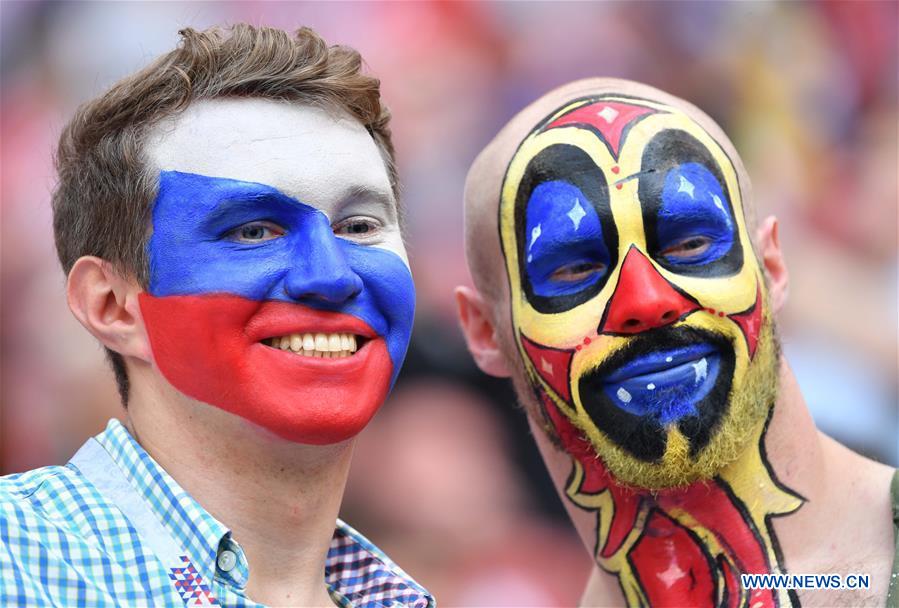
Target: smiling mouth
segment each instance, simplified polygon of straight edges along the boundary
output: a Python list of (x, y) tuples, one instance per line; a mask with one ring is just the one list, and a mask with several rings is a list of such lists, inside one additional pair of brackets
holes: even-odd
[(264, 339), (260, 342), (267, 347), (293, 353), (297, 355), (316, 358), (344, 358), (354, 356), (365, 344), (370, 339), (354, 333), (293, 333)]

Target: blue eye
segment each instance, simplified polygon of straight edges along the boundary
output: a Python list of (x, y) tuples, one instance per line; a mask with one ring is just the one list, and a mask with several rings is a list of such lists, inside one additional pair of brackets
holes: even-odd
[(577, 187), (563, 181), (550, 181), (538, 185), (533, 191), (527, 205), (524, 251), (526, 258), (525, 268), (535, 295), (547, 297), (576, 294), (593, 285), (606, 273), (609, 263), (609, 256), (603, 239), (601, 223), (594, 207)]
[(251, 244), (259, 243), (271, 240), (284, 235), (285, 233), (284, 229), (274, 223), (266, 221), (256, 221), (244, 224), (228, 232), (225, 236), (226, 239), (240, 243)]
[(717, 179), (707, 167), (698, 163), (686, 163), (672, 168), (665, 177), (656, 222), (657, 246), (657, 256), (672, 266), (694, 266), (712, 263), (724, 257), (731, 249), (734, 242), (735, 225), (722, 188)]
[(669, 246), (660, 253), (670, 262), (678, 262), (687, 263), (699, 259), (710, 250), (713, 244), (712, 239), (706, 236), (689, 236)]
[(595, 274), (603, 274), (608, 266), (604, 263), (598, 262), (583, 261), (570, 264), (566, 264), (556, 269), (550, 276), (550, 280), (560, 283), (576, 283), (582, 281), (591, 277)]

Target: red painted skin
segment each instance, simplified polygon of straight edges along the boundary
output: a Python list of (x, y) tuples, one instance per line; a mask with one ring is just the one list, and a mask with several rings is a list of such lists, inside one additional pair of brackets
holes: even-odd
[(613, 295), (610, 301), (599, 333), (622, 335), (631, 335), (673, 323), (701, 307), (696, 302), (682, 294), (671, 284), (663, 278), (644, 254), (632, 246), (624, 259), (620, 273), (620, 278)]
[[(155, 362), (166, 379), (184, 394), (242, 417), (290, 441), (322, 445), (349, 439), (365, 426), (385, 399), (389, 389), (392, 365), (385, 342), (366, 323), (351, 315), (314, 309), (297, 304), (271, 301), (259, 302), (227, 294), (155, 297), (143, 292), (139, 299)], [(353, 356), (336, 359), (306, 357), (266, 346), (261, 340), (294, 333), (351, 333), (368, 339)]]
[(757, 285), (757, 294), (755, 302), (752, 307), (743, 312), (727, 316), (732, 320), (738, 324), (745, 337), (750, 358), (753, 359), (757, 346), (759, 333), (762, 320), (762, 298), (761, 291)]
[(549, 348), (541, 345), (531, 340), (522, 334), (521, 341), (527, 355), (532, 362), (537, 372), (564, 401), (570, 402), (571, 398), (569, 386), (570, 366), (574, 351), (570, 350)]
[[(581, 464), (585, 473), (576, 492), (589, 495), (609, 491), (614, 507), (606, 544), (595, 547), (596, 558), (608, 559), (618, 552), (635, 526), (641, 509), (649, 508), (641, 536), (628, 552), (628, 559), (650, 606), (702, 606), (717, 605), (728, 608), (745, 605), (760, 608), (777, 606), (776, 594), (766, 590), (754, 590), (749, 598), (739, 584), (739, 573), (765, 573), (771, 571), (765, 548), (751, 521), (741, 511), (743, 505), (729, 493), (724, 481), (716, 479), (682, 488), (652, 493), (622, 486), (613, 477), (582, 433), (563, 415), (542, 388), (538, 388), (543, 405), (566, 451)], [(632, 335), (679, 321), (703, 307), (664, 279), (641, 251), (631, 247), (623, 261), (619, 280), (596, 334)], [(575, 125), (597, 130), (616, 159), (629, 126), (657, 110), (627, 103), (604, 101), (586, 104), (550, 122), (544, 130)], [(570, 405), (570, 364), (575, 352), (583, 348), (579, 345), (569, 350), (544, 346), (521, 335), (521, 343), (536, 372), (558, 396)], [(761, 292), (758, 286), (755, 305), (740, 313), (728, 315), (742, 330), (751, 358), (755, 353), (761, 321)], [(697, 529), (703, 529), (715, 538), (722, 552), (715, 556), (695, 533), (672, 517), (677, 510), (691, 515)], [(725, 313), (705, 308), (709, 313), (724, 317)], [(588, 345), (595, 336), (586, 336), (583, 343)], [(617, 175), (621, 169), (616, 165), (611, 171)]]
[[(587, 125), (599, 131), (603, 138), (607, 142), (614, 157), (618, 157), (621, 143), (626, 130), (634, 121), (646, 115), (656, 113), (654, 109), (625, 103), (604, 101), (599, 103), (588, 104), (574, 110), (556, 119), (547, 126), (544, 130), (572, 125)], [(613, 168), (614, 173), (619, 173)]]
[[(696, 302), (683, 294), (661, 276), (645, 255), (633, 247), (627, 255), (623, 263), (619, 281), (608, 305), (597, 334), (630, 335), (672, 324), (699, 310), (724, 316), (723, 312), (717, 313), (712, 309), (704, 309)], [(566, 402), (571, 402), (569, 382), (571, 360), (576, 351), (581, 351), (581, 344), (572, 349), (561, 349), (544, 346), (521, 334), (521, 344), (539, 376)], [(755, 355), (761, 323), (762, 297), (758, 285), (755, 304), (745, 311), (727, 316), (739, 326), (745, 338), (750, 358)], [(589, 345), (593, 339), (588, 336), (583, 339), (584, 345)]]
[[(717, 605), (717, 567), (724, 587), (721, 606), (734, 607), (742, 605), (739, 573), (770, 573), (770, 567), (764, 548), (751, 523), (747, 520), (719, 480), (696, 483), (687, 487), (664, 491), (653, 494), (620, 485), (605, 467), (587, 440), (556, 407), (546, 393), (541, 393), (543, 405), (567, 452), (579, 461), (585, 471), (578, 493), (595, 494), (608, 490), (612, 497), (613, 511), (609, 534), (605, 545), (596, 548), (597, 557), (609, 558), (618, 551), (635, 525), (637, 515), (644, 503), (651, 509), (642, 536), (630, 551), (628, 556), (645, 594), (652, 606), (698, 606)], [(695, 535), (668, 515), (673, 510), (683, 510), (714, 536), (722, 549), (722, 555), (712, 555)], [(759, 608), (776, 606), (776, 596), (769, 590), (753, 590), (751, 605)]]
[[(636, 524), (641, 507), (649, 510), (641, 537), (629, 551), (628, 558), (651, 606), (742, 606), (748, 599), (753, 608), (776, 607), (776, 595), (769, 590), (754, 590), (750, 599), (740, 587), (739, 573), (769, 573), (771, 568), (761, 539), (721, 480), (696, 483), (691, 486), (652, 493), (621, 486), (605, 467), (589, 442), (558, 409), (546, 393), (540, 389), (543, 405), (565, 448), (583, 467), (584, 475), (577, 493), (596, 494), (609, 490), (614, 508), (605, 545), (596, 547), (596, 557), (607, 559), (619, 551)], [(703, 307), (678, 291), (657, 272), (647, 258), (636, 249), (631, 249), (623, 262), (619, 283), (610, 299), (600, 332), (629, 335), (674, 323)], [(553, 349), (537, 344), (522, 335), (522, 344), (536, 371), (563, 400), (570, 403), (570, 366), (575, 350)], [(756, 301), (748, 311), (730, 316), (743, 331), (751, 357), (755, 351), (761, 319), (761, 294), (758, 289)], [(688, 513), (700, 528), (712, 534), (721, 548), (720, 555), (714, 555), (695, 533), (671, 516), (676, 510)]]

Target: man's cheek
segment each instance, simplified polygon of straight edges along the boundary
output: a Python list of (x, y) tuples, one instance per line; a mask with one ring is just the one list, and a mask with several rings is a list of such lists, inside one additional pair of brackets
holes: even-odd
[(156, 365), (165, 379), (179, 391), (187, 396), (230, 412), (261, 426), (290, 441), (313, 444), (328, 444), (351, 438), (365, 426), (386, 398), (393, 366), (384, 339), (373, 337), (354, 355), (341, 359), (317, 359), (267, 346), (256, 339), (248, 325), (276, 326), (282, 317), (308, 327), (341, 320), (349, 327), (358, 327), (359, 321), (341, 313), (325, 312), (286, 302), (259, 302), (228, 294), (156, 297), (141, 293), (140, 302)]
[(384, 337), (392, 364), (391, 387), (395, 381), (404, 360), (411, 336), (414, 318), (416, 297), (412, 275), (405, 261), (393, 251), (377, 247), (365, 246), (348, 241), (342, 241), (341, 246), (349, 264), (362, 279), (364, 286), (363, 293), (342, 310), (364, 320), (380, 335)]

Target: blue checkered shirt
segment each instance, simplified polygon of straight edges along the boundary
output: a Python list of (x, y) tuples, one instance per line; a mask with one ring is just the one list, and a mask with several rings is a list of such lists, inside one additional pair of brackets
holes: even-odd
[[(0, 606), (7, 606), (193, 606), (198, 605), (259, 606), (244, 594), (249, 572), (246, 556), (227, 528), (201, 507), (144, 451), (117, 420), (111, 420), (105, 431), (96, 437), (166, 531), (184, 549), (183, 567), (166, 568), (141, 538), (129, 519), (72, 464), (46, 467), (0, 478)], [(324, 578), (334, 603), (342, 607), (399, 607), (429, 608), (435, 605), (430, 595), (362, 535), (338, 519), (325, 564)]]

